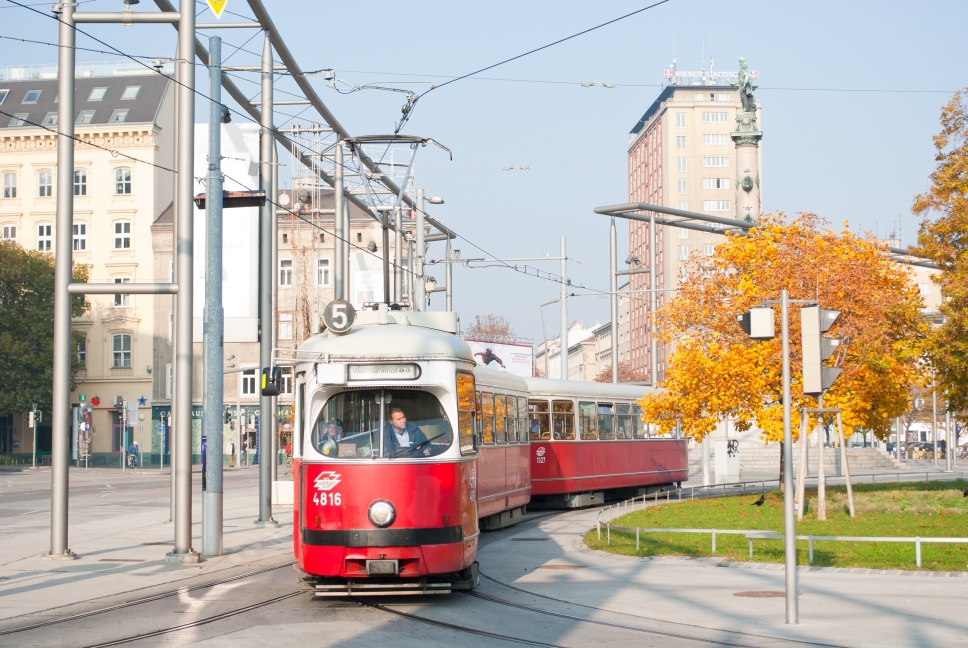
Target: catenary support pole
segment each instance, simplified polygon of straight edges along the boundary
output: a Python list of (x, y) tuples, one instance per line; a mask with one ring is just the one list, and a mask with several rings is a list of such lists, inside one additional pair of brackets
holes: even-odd
[(931, 426), (933, 445), (933, 459), (935, 467), (939, 465), (939, 459), (938, 454), (939, 450), (938, 446), (937, 429), (937, 384), (935, 381), (932, 391), (932, 419)]
[(185, 89), (178, 94), (177, 109), (179, 116), (179, 136), (176, 146), (179, 173), (176, 177), (177, 218), (175, 248), (177, 271), (181, 284), (177, 296), (175, 371), (174, 429), (177, 436), (172, 466), (175, 473), (175, 520), (174, 549), (166, 557), (170, 563), (197, 563), (200, 555), (192, 549), (192, 483), (193, 427), (192, 423), (193, 375), (193, 246), (194, 208), (193, 201), (194, 179), (192, 171), (194, 163), (195, 72), (194, 63), (195, 20), (194, 5), (186, 3), (180, 10), (177, 64), (179, 68), (179, 81)]
[(618, 357), (619, 339), (618, 312), (617, 269), (617, 234), (615, 218), (612, 216), (610, 226), (610, 292), (611, 320), (611, 383), (618, 384)]
[[(176, 294), (172, 299), (172, 337), (171, 344), (172, 356), (171, 397), (169, 402), (168, 433), (169, 466), (170, 474), (170, 511), (168, 523), (174, 525), (176, 514), (175, 429), (175, 416), (177, 397), (177, 365), (176, 358), (178, 346), (178, 307), (179, 299)], [(179, 159), (177, 147), (173, 145), (172, 152), (172, 168), (174, 172), (172, 208), (173, 216), (172, 243), (172, 282), (178, 284), (178, 262), (177, 251), (179, 212), (177, 173)], [(178, 106), (180, 106), (179, 95), (181, 91), (179, 70), (181, 66), (175, 63), (173, 75), (173, 92), (175, 107), (173, 121), (174, 143), (180, 142), (180, 116)], [(175, 60), (180, 50), (180, 37), (176, 46)]]
[(945, 429), (946, 461), (946, 472), (951, 472), (953, 468), (952, 455), (955, 449), (954, 448), (952, 442), (953, 435), (951, 433), (952, 424), (951, 417), (951, 412), (947, 408), (947, 404), (946, 402), (945, 419)]
[(203, 316), (203, 408), (202, 431), (206, 439), (205, 479), (203, 483), (202, 554), (210, 556), (222, 555), (223, 550), (223, 477), (222, 456), (224, 379), (223, 372), (223, 349), (224, 315), (222, 303), (222, 247), (223, 185), (220, 165), (222, 108), (221, 101), (221, 38), (212, 35), (209, 39), (209, 93), (208, 171), (206, 185), (205, 270), (205, 302)]
[(566, 246), (566, 238), (561, 236), (560, 243), (561, 284), (560, 297), (560, 343), (559, 347), (560, 377), (561, 380), (568, 380), (568, 356), (569, 352), (568, 337), (567, 292), (567, 269)]
[(58, 82), (58, 97), (57, 183), (55, 237), (55, 276), (52, 403), (51, 419), (52, 430), (51, 513), (50, 546), (45, 558), (60, 560), (76, 558), (68, 546), (70, 432), (69, 427), (72, 352), (71, 313), (72, 298), (68, 290), (72, 277), (72, 238), (74, 161), (75, 33), (73, 15), (75, 4), (66, 3), (61, 5), (59, 33)]
[(395, 302), (402, 303), (403, 281), (403, 266), (402, 262), (403, 240), (403, 234), (402, 215), (403, 205), (401, 201), (394, 210), (395, 216), (395, 227), (394, 240), (395, 264), (393, 269), (394, 283), (394, 293), (393, 298)]
[(656, 249), (657, 241), (655, 214), (651, 212), (649, 230), (649, 291), (649, 309), (650, 369), (649, 380), (653, 386), (658, 385), (658, 363), (657, 350), (658, 346), (656, 338), (657, 328), (655, 321), (655, 314), (657, 306), (657, 280), (658, 272), (657, 263), (658, 257)]
[[(351, 269), (351, 259), (350, 255), (351, 249), (350, 241), (352, 240), (350, 209), (350, 200), (344, 200), (342, 217), (343, 221), (343, 230), (345, 234), (345, 239), (340, 243), (344, 250), (344, 282), (345, 300), (353, 302), (352, 298), (354, 285)], [(347, 195), (344, 190), (344, 197)]]
[[(260, 368), (265, 369), (270, 367), (272, 358), (272, 286), (275, 276), (276, 269), (272, 267), (272, 223), (274, 212), (274, 206), (268, 200), (260, 211), (260, 249), (259, 296)], [(265, 32), (262, 55), (261, 94), (260, 171), (261, 188), (267, 196), (273, 196), (272, 175), (273, 84), (271, 35)], [(270, 421), (275, 418), (270, 397), (262, 394), (260, 378), (260, 407), (258, 439), (259, 471), (259, 516), (255, 523), (261, 526), (279, 526), (272, 516), (271, 490), (272, 428)]]
[(334, 282), (334, 299), (339, 300), (346, 298), (346, 249), (344, 243), (349, 237), (349, 233), (344, 230), (344, 205), (345, 201), (343, 179), (343, 148), (341, 143), (337, 143), (334, 153), (334, 232), (335, 236), (334, 247), (335, 253)]
[(781, 290), (781, 331), (783, 418), (784, 518), (785, 574), (786, 624), (798, 624), (798, 605), (796, 551), (794, 508), (791, 414), (791, 383), (789, 336), (789, 296), (787, 290)]
[(449, 236), (446, 241), (445, 247), (446, 267), (445, 265), (446, 281), (446, 312), (453, 312), (453, 261), (452, 244)]
[[(272, 396), (270, 403), (270, 410), (272, 414), (269, 421), (272, 441), (271, 479), (274, 485), (277, 480), (279, 447), (279, 432), (278, 397)], [(272, 289), (271, 333), (272, 349), (278, 349), (278, 281), (274, 279), (270, 282)], [(278, 257), (279, 247), (278, 224), (278, 214), (275, 204), (271, 204), (272, 224), (271, 245), (272, 256), (271, 265), (275, 272), (279, 265)], [(270, 137), (270, 145), (272, 153), (271, 184), (273, 196), (268, 196), (273, 203), (277, 202), (278, 186), (278, 153), (275, 139)], [(297, 274), (295, 278), (297, 282), (307, 280)], [(315, 236), (315, 231), (310, 235)]]
[(421, 311), (426, 311), (426, 286), (424, 274), (425, 244), (425, 196), (423, 188), (416, 191), (416, 214), (415, 251), (415, 297), (414, 310)]

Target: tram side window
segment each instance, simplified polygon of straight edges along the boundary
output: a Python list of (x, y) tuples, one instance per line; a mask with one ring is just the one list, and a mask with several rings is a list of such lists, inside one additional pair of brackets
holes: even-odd
[(631, 411), (632, 415), (631, 418), (633, 437), (637, 439), (645, 439), (649, 437), (647, 425), (643, 422), (641, 417), (643, 413), (641, 407), (637, 404), (633, 404)]
[(571, 401), (553, 401), (553, 428), (555, 440), (575, 440), (574, 419), (574, 403)]
[(518, 397), (518, 408), (517, 412), (518, 416), (518, 441), (521, 443), (527, 443), (529, 440), (528, 429), (529, 431), (528, 406), (528, 401), (523, 397)]
[(482, 405), (481, 409), (482, 415), (482, 435), (484, 444), (494, 444), (494, 396), (492, 393), (482, 392)]
[(497, 443), (503, 444), (507, 442), (507, 403), (505, 395), (495, 395), (495, 439)]
[(457, 376), (458, 416), (458, 432), (461, 455), (473, 454), (476, 449), (475, 426), (476, 416), (474, 382), (473, 374), (458, 371)]
[(612, 403), (598, 403), (598, 427), (599, 439), (604, 440), (610, 440), (615, 438), (613, 407)]
[(517, 443), (516, 422), (517, 408), (515, 396), (507, 395), (507, 435), (509, 443)]
[(585, 402), (579, 402), (579, 426), (581, 439), (586, 440), (594, 440), (598, 438), (598, 431), (595, 403)]
[(618, 403), (616, 406), (616, 438), (623, 439), (632, 439), (631, 414), (631, 406), (626, 403)]
[(476, 430), (477, 436), (477, 443), (479, 447), (483, 441), (482, 436), (483, 420), (481, 412), (481, 391), (476, 391), (476, 414), (477, 426)]
[(530, 438), (532, 441), (545, 440), (550, 440), (549, 403), (544, 400), (529, 400), (530, 428)]

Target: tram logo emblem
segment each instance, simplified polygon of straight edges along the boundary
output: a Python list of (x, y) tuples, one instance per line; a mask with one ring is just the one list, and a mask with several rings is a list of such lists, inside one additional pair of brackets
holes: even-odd
[(316, 478), (314, 483), (318, 491), (328, 491), (333, 489), (336, 485), (340, 483), (340, 474), (333, 472), (321, 472)]
[(536, 449), (536, 456), (538, 457), (542, 457), (545, 455), (546, 451), (544, 447), (542, 446), (541, 446)]

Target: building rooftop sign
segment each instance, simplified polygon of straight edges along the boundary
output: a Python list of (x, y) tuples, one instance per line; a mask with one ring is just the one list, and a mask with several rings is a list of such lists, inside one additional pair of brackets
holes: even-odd
[[(696, 85), (727, 86), (733, 84), (738, 78), (739, 71), (714, 71), (714, 62), (711, 57), (708, 71), (703, 65), (700, 71), (680, 71), (676, 69), (676, 62), (675, 58), (668, 69), (663, 70), (663, 78), (672, 85)], [(754, 80), (758, 79), (758, 70), (749, 71), (750, 78)]]

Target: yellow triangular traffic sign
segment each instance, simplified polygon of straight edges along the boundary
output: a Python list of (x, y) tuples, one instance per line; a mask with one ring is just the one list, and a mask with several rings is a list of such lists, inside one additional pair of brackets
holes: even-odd
[(211, 9), (217, 19), (220, 19), (222, 13), (226, 5), (228, 0), (207, 0), (207, 4)]

